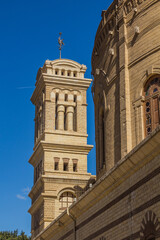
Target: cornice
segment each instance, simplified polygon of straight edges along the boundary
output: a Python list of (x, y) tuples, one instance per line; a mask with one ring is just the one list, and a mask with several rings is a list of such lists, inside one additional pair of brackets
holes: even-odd
[(79, 137), (86, 137), (84, 138), (88, 137), (88, 134), (83, 134), (73, 131), (73, 132), (61, 130), (55, 130), (49, 131), (45, 130), (44, 134), (48, 134), (61, 135), (62, 137), (62, 135), (66, 136)]
[[(98, 56), (102, 54), (100, 52), (103, 45), (106, 41), (107, 38), (111, 37), (111, 36), (109, 36), (109, 32), (113, 32), (112, 33), (112, 38), (115, 38), (115, 35), (120, 33), (117, 30), (117, 26), (119, 26), (123, 24), (131, 24), (131, 22), (135, 21), (135, 19), (143, 13), (153, 5), (159, 2), (159, 0), (144, 0), (140, 1), (134, 0), (115, 0), (110, 6), (107, 10), (102, 12), (102, 19), (97, 30), (92, 55), (92, 72), (96, 71), (95, 70), (96, 60)], [(109, 27), (107, 26), (111, 23), (110, 22), (112, 18), (112, 27), (111, 31), (109, 31)]]
[(133, 60), (133, 61), (129, 63), (128, 68), (130, 69), (131, 68), (138, 63), (149, 56), (155, 53), (156, 52), (160, 51), (160, 45), (157, 46), (149, 51), (146, 52), (137, 58)]
[(75, 145), (63, 144), (59, 144), (47, 142), (41, 141), (41, 143), (40, 143), (42, 146), (44, 150), (53, 151), (71, 152), (82, 153), (80, 154), (85, 154), (85, 155), (89, 153), (89, 152), (93, 147), (93, 145)]
[(35, 193), (36, 192), (39, 190), (42, 185), (42, 178), (41, 176), (33, 186), (31, 190), (28, 195), (32, 200), (32, 197)]
[(34, 166), (34, 161), (35, 163), (34, 158), (37, 158), (35, 157), (43, 151), (42, 145), (41, 147), (40, 143), (41, 142), (39, 142), (34, 149), (34, 151), (30, 158), (28, 162), (33, 166)]
[(43, 197), (41, 194), (35, 201), (32, 205), (28, 211), (32, 216), (35, 211), (36, 211), (43, 201)]
[(30, 101), (31, 99), (31, 102), (35, 105), (36, 102), (42, 92), (42, 91), (45, 86), (42, 75), (41, 75), (39, 80), (40, 81), (36, 82), (34, 91), (32, 95)]
[(86, 155), (89, 153), (94, 146), (92, 145), (81, 145), (59, 144), (44, 141), (40, 141), (34, 150), (34, 152), (30, 158), (29, 161), (30, 164), (34, 166), (34, 163), (37, 155), (42, 151), (58, 152), (60, 151), (64, 153), (74, 153)]
[[(42, 176), (44, 183), (46, 179), (58, 180), (61, 179), (59, 180), (65, 179), (69, 181), (73, 180), (74, 181), (78, 180), (79, 182), (79, 180), (82, 181), (88, 181), (89, 178), (94, 177), (96, 176), (92, 175), (90, 174), (92, 173), (82, 173), (76, 172), (78, 173), (70, 172), (57, 171), (55, 172), (50, 173), (53, 175), (44, 175)], [(46, 170), (45, 174), (47, 172)]]
[(82, 88), (86, 88), (85, 89), (89, 87), (92, 81), (92, 79), (84, 78), (78, 78), (72, 77), (74, 78), (70, 77), (69, 78), (66, 76), (51, 75), (44, 73), (41, 75), (43, 76), (43, 80), (46, 84), (67, 86), (72, 86), (72, 87), (76, 86), (77, 88), (77, 86)]

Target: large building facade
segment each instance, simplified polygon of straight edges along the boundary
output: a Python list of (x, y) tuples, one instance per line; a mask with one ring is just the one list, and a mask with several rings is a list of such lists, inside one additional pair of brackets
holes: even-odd
[[(73, 179), (70, 188), (75, 200), (64, 212), (55, 214), (43, 225), (39, 232), (32, 233), (32, 238), (38, 240), (133, 240), (156, 240), (160, 238), (160, 121), (160, 0), (114, 0), (108, 10), (102, 12), (102, 18), (96, 35), (92, 58), (92, 73), (94, 77), (92, 89), (95, 108), (96, 154), (96, 162), (97, 176), (96, 183), (87, 190), (81, 196), (74, 193), (74, 185), (79, 189), (83, 189), (91, 177), (86, 170), (86, 164), (81, 173), (85, 181), (81, 182), (78, 174), (76, 180), (72, 170), (69, 177)], [(72, 111), (72, 116), (64, 118), (66, 110), (60, 111), (59, 104), (54, 106), (56, 110), (52, 110), (52, 96), (57, 101), (55, 90), (46, 91), (51, 97), (51, 101), (46, 97), (46, 111), (52, 112), (50, 120), (45, 120), (47, 125), (54, 126), (54, 133), (46, 132), (45, 138), (35, 146), (35, 152), (29, 161), (35, 168), (39, 151), (41, 145), (46, 141), (44, 145), (46, 149), (44, 164), (50, 164), (46, 169), (46, 174), (41, 181), (45, 183), (47, 177), (50, 183), (41, 196), (45, 205), (53, 215), (53, 208), (44, 200), (48, 198), (54, 199), (58, 195), (50, 196), (52, 188), (56, 186), (55, 181), (50, 179), (57, 179), (56, 170), (51, 173), (49, 169), (54, 169), (52, 165), (58, 153), (63, 164), (68, 161), (62, 159), (70, 158), (73, 163), (78, 163), (73, 159), (80, 159), (83, 164), (86, 160), (74, 155), (64, 156), (64, 147), (67, 143), (62, 141), (61, 134), (55, 136), (55, 131), (60, 125), (63, 129), (57, 131), (65, 131), (64, 122), (60, 122), (58, 111), (69, 127), (71, 122), (73, 132), (77, 127), (79, 116), (74, 120), (74, 112), (78, 113), (78, 111)], [(33, 219), (38, 200), (36, 194), (39, 184), (31, 190), (30, 195), (32, 199), (37, 198), (30, 210)], [(87, 138), (85, 134), (82, 139), (83, 150), (86, 156), (91, 148), (83, 140)], [(33, 94), (32, 100), (35, 105), (38, 94), (43, 93), (43, 88)], [(75, 155), (80, 147), (74, 141), (70, 143), (70, 148), (74, 147)], [(81, 91), (82, 85), (72, 83), (75, 91)], [(43, 68), (43, 74), (45, 77), (46, 66), (50, 66), (52, 62), (48, 62)], [(40, 72), (38, 76), (37, 89), (42, 79)], [(82, 133), (86, 134), (86, 125), (84, 124), (81, 129)], [(66, 174), (60, 176), (61, 181), (66, 180)], [(91, 81), (87, 80), (87, 86), (85, 85), (85, 92)], [(70, 178), (66, 185), (66, 190), (70, 186)], [(48, 84), (51, 85), (51, 79), (47, 77)], [(55, 154), (47, 154), (48, 149)], [(55, 210), (58, 204), (55, 200), (54, 206)], [(86, 123), (86, 116), (82, 110), (83, 116)], [(55, 75), (60, 70), (55, 68)], [(47, 71), (54, 71), (49, 67)], [(35, 132), (42, 131), (43, 127)], [(87, 100), (82, 103), (83, 107)], [(54, 114), (55, 120), (51, 119)], [(66, 140), (67, 131), (64, 135)], [(51, 141), (51, 145), (46, 144)], [(60, 160), (55, 160), (60, 164)], [(58, 144), (62, 146), (57, 148)]]

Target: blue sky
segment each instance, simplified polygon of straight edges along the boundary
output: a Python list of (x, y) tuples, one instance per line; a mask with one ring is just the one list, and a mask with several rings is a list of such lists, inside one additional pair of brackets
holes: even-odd
[[(1, 1), (0, 14), (0, 30), (1, 34), (0, 41), (0, 66), (1, 92), (0, 96), (1, 110), (0, 124), (1, 128), (0, 133), (0, 156), (1, 164), (0, 185), (1, 189), (0, 200), (0, 230), (13, 230), (18, 228), (19, 232), (23, 229), (28, 235), (30, 234), (31, 222), (30, 216), (27, 212), (31, 204), (27, 195), (33, 183), (33, 170), (28, 161), (32, 153), (34, 136), (34, 106), (30, 103), (30, 98), (34, 89), (36, 75), (39, 67), (42, 67), (46, 59), (53, 60), (59, 58), (59, 53), (57, 41), (59, 32), (62, 32), (65, 44), (62, 53), (62, 58), (72, 59), (88, 67), (85, 77), (91, 78), (91, 56), (94, 43), (95, 34), (101, 19), (101, 12), (109, 6), (112, 0), (67, 0), (51, 0), (44, 1), (40, 0), (9, 0), (7, 1)], [(90, 88), (87, 95), (88, 99), (88, 143), (95, 145), (94, 124), (94, 108)], [(95, 150), (92, 150), (88, 159), (88, 171), (95, 175)]]

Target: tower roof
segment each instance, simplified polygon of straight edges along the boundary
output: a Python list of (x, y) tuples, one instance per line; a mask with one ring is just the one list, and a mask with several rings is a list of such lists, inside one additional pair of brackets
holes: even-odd
[(39, 74), (42, 73), (52, 74), (55, 75), (59, 75), (57, 71), (56, 73), (56, 70), (63, 70), (68, 71), (68, 75), (70, 71), (76, 73), (75, 77), (81, 75), (83, 78), (85, 73), (87, 69), (87, 68), (84, 64), (80, 64), (77, 62), (72, 60), (66, 59), (58, 59), (56, 60), (46, 60), (43, 67), (39, 69), (38, 73), (37, 74), (37, 79), (39, 78)]

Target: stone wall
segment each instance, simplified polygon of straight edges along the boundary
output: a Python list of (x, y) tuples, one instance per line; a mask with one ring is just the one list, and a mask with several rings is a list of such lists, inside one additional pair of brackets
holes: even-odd
[[(160, 7), (160, 2), (156, 0), (151, 1), (149, 0), (142, 1), (132, 0), (124, 1), (114, 1), (108, 10), (102, 12), (102, 20), (97, 31), (92, 57), (92, 71), (94, 78), (93, 88), (95, 107), (96, 134), (97, 156), (97, 174), (99, 177), (106, 171), (110, 169), (135, 146), (144, 139), (145, 135), (144, 129), (143, 90), (145, 82), (152, 76), (160, 73), (159, 61), (160, 59), (160, 46), (159, 42), (160, 34), (160, 19), (159, 15)], [(104, 130), (105, 134), (104, 139), (104, 150), (105, 166), (101, 167), (100, 161), (102, 161), (100, 155), (101, 149), (99, 148), (103, 143), (99, 128), (99, 119), (101, 106), (104, 110)]]

